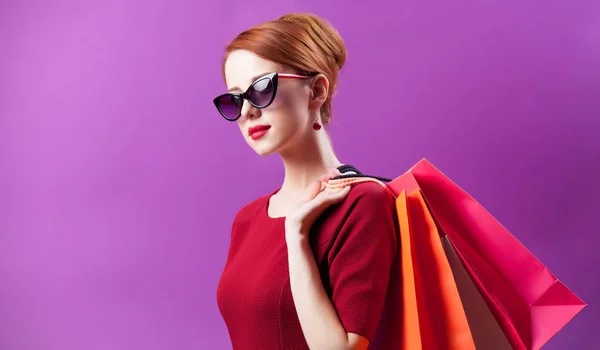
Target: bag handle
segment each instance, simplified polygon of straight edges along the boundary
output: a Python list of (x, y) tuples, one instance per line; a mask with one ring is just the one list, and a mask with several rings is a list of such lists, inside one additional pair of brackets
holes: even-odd
[(354, 167), (350, 165), (343, 165), (337, 168), (342, 174), (331, 179), (325, 183), (327, 187), (332, 188), (342, 188), (354, 184), (365, 182), (374, 182), (382, 186), (387, 190), (395, 197), (393, 193), (386, 183), (393, 181), (387, 178), (363, 174)]
[(332, 180), (337, 180), (353, 178), (370, 178), (378, 180), (385, 183), (393, 181), (392, 179), (376, 176), (363, 174), (359, 171), (352, 165), (342, 165), (336, 169), (338, 169), (342, 175), (332, 178)]

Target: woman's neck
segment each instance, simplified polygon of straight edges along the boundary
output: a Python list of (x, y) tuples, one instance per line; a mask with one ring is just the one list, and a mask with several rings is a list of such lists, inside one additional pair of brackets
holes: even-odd
[(285, 177), (279, 194), (286, 197), (300, 197), (313, 187), (316, 181), (318, 181), (322, 175), (326, 174), (330, 169), (339, 167), (342, 163), (337, 159), (327, 133), (323, 132), (318, 132), (314, 138), (299, 145), (295, 149), (281, 154), (285, 171)]

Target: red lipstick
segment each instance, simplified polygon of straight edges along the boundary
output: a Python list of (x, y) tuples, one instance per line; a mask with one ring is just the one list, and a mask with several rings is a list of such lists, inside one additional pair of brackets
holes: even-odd
[(261, 137), (265, 135), (270, 127), (271, 126), (265, 125), (258, 125), (256, 126), (251, 127), (248, 129), (248, 133), (253, 140), (259, 139)]

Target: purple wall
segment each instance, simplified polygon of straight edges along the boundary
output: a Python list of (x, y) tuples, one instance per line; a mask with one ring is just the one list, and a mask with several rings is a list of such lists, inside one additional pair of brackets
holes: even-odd
[(227, 349), (231, 346), (215, 301), (216, 285), (227, 251), (231, 220), (242, 204), (279, 186), (282, 174), (277, 157), (260, 159), (246, 146), (236, 126), (221, 119), (211, 105), (212, 97), (223, 90), (219, 64), (223, 45), (241, 29), (290, 11), (311, 11), (329, 18), (344, 36), (350, 54), (334, 104), (332, 135), (341, 160), (382, 176), (396, 176), (424, 156), (471, 193), (590, 306), (548, 343), (547, 349), (591, 349), (600, 345), (599, 235), (597, 221), (600, 204), (600, 1), (475, 1), (450, 2), (378, 0), (349, 6), (346, 1), (215, 1), (105, 1), (3, 1), (0, 5), (0, 349), (7, 350)]

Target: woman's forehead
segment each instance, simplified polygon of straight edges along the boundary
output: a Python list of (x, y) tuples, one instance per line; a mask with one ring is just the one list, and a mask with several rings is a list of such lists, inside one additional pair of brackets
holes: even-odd
[(259, 77), (275, 71), (281, 72), (280, 65), (265, 59), (249, 51), (243, 50), (237, 50), (230, 53), (225, 63), (225, 77), (228, 90), (244, 90)]

